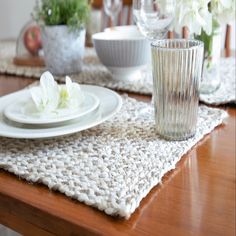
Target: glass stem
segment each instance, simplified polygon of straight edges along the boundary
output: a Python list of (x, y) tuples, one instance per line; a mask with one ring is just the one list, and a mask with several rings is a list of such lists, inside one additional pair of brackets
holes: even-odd
[(111, 19), (110, 17), (111, 21), (111, 27), (115, 27), (115, 19), (114, 15), (111, 15)]

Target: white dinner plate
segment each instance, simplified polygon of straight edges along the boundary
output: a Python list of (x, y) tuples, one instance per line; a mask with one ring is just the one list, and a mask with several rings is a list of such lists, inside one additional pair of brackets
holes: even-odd
[(18, 123), (10, 120), (5, 117), (4, 113), (4, 109), (16, 100), (30, 92), (27, 89), (4, 96), (0, 98), (0, 136), (3, 136), (13, 138), (23, 138), (30, 139), (47, 138), (61, 136), (78, 132), (95, 126), (105, 121), (110, 118), (118, 111), (119, 111), (122, 105), (122, 100), (120, 96), (116, 93), (111, 90), (102, 87), (87, 85), (80, 85), (83, 91), (94, 94), (100, 101), (100, 106), (94, 111), (83, 116), (83, 117), (65, 122), (63, 122), (58, 126), (52, 124), (50, 125), (33, 125)]
[(49, 113), (46, 115), (42, 115), (37, 111), (35, 106), (32, 100), (31, 95), (29, 92), (21, 94), (21, 97), (12, 103), (4, 109), (4, 115), (9, 119), (13, 121), (25, 124), (49, 124), (62, 122), (78, 118), (83, 116), (93, 111), (98, 107), (99, 103), (99, 99), (93, 94), (84, 91), (84, 100), (82, 104), (78, 108), (74, 109), (58, 109), (54, 112)]

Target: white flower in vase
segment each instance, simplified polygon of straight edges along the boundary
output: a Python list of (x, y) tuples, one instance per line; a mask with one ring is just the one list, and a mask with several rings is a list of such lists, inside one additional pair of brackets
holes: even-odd
[(183, 27), (187, 27), (190, 34), (195, 35), (200, 35), (203, 31), (210, 36), (213, 32), (215, 27), (219, 26), (220, 23), (229, 23), (235, 16), (235, 0), (177, 0), (175, 17), (174, 28), (176, 32), (180, 33)]
[(235, 0), (177, 0), (176, 9), (176, 18), (174, 24), (174, 28), (176, 32), (181, 33), (183, 27), (187, 27), (190, 37), (203, 41), (205, 50), (204, 55), (205, 58), (203, 70), (203, 78), (201, 84), (201, 89), (200, 89), (202, 93), (209, 93), (213, 92), (219, 88), (220, 84), (220, 77), (219, 66), (221, 47), (221, 34), (220, 27), (222, 23), (228, 23), (234, 18), (235, 14)]
[(208, 4), (210, 0), (199, 0), (201, 1), (195, 0), (179, 0), (176, 5), (176, 14), (175, 18), (174, 27), (176, 32), (181, 33), (183, 27), (187, 26), (190, 33), (193, 34), (201, 34), (202, 29), (208, 32), (209, 33), (211, 33), (211, 25), (212, 15), (208, 10)]
[(229, 23), (234, 17), (235, 19), (235, 0), (211, 0), (211, 5), (212, 13), (214, 16), (218, 21), (221, 24)]

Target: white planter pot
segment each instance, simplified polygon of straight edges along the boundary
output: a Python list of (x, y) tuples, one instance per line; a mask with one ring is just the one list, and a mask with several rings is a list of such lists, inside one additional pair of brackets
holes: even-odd
[(80, 72), (82, 68), (85, 46), (85, 29), (79, 30), (81, 31), (73, 32), (69, 31), (68, 27), (64, 25), (59, 26), (46, 26), (42, 28), (42, 41), (44, 54), (45, 62), (47, 68), (52, 74), (57, 75), (64, 75), (76, 73)]

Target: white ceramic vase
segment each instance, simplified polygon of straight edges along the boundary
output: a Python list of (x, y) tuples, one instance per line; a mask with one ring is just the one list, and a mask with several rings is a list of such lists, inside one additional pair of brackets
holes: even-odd
[(65, 25), (56, 26), (46, 26), (42, 28), (42, 42), (44, 54), (45, 62), (47, 68), (52, 74), (57, 75), (64, 75), (77, 73), (81, 71), (82, 69), (83, 60), (85, 47), (85, 29), (80, 30), (76, 31), (72, 31)]

